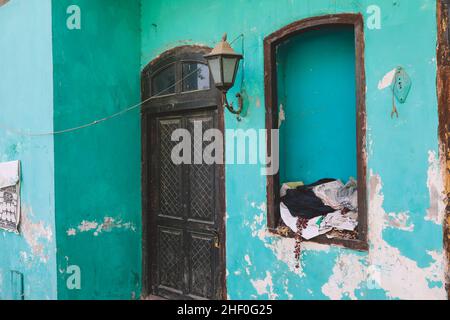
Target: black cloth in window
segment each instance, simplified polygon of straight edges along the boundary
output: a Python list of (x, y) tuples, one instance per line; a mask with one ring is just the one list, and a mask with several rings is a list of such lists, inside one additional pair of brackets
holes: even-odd
[(336, 181), (336, 179), (322, 179), (309, 185), (300, 186), (295, 189), (287, 190), (286, 196), (282, 197), (281, 200), (287, 207), (293, 216), (308, 219), (312, 219), (316, 217), (326, 215), (337, 210), (325, 205), (324, 205), (321, 199), (317, 197), (313, 191), (314, 187), (323, 184), (331, 182)]

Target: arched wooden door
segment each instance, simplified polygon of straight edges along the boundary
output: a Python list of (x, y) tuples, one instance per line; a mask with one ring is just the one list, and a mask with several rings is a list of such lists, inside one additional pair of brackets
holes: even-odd
[[(146, 293), (170, 299), (225, 299), (225, 238), (224, 209), (224, 165), (190, 164), (175, 164), (171, 159), (172, 149), (180, 142), (172, 141), (172, 133), (177, 129), (186, 129), (194, 137), (194, 127), (201, 123), (203, 134), (207, 129), (216, 128), (223, 132), (223, 109), (219, 107), (220, 96), (214, 85), (203, 56), (211, 50), (201, 47), (183, 46), (166, 52), (147, 66), (142, 73), (142, 98), (145, 102), (142, 111), (143, 171), (144, 290)], [(195, 154), (202, 154), (202, 149), (192, 143), (191, 148), (192, 162)]]

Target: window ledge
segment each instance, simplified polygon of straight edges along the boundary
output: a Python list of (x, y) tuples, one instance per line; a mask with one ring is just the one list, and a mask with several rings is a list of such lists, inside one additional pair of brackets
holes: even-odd
[[(330, 239), (325, 235), (320, 236), (308, 241), (303, 239), (302, 243), (314, 243), (331, 246), (337, 246), (345, 248), (354, 250), (367, 252), (369, 249), (369, 245), (367, 241), (368, 240), (354, 239), (334, 238)], [(269, 228), (269, 232), (275, 235), (287, 238), (295, 238), (295, 234), (291, 231), (287, 232), (280, 227), (276, 229)]]

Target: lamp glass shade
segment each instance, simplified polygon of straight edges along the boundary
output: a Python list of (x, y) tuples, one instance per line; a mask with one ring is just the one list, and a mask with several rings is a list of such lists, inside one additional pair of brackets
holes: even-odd
[(233, 85), (235, 80), (237, 69), (238, 71), (239, 62), (243, 57), (242, 55), (235, 52), (227, 41), (227, 37), (225, 33), (222, 39), (211, 52), (211, 53), (205, 56), (205, 58), (208, 62), (209, 67), (215, 83), (215, 86), (220, 90), (224, 92), (228, 91)]
[(216, 86), (220, 86), (223, 84), (221, 68), (221, 57), (219, 56), (215, 56), (217, 57), (212, 57), (208, 59), (208, 62), (210, 69), (212, 75)]
[(237, 67), (239, 62), (239, 58), (235, 56), (233, 57), (223, 57), (223, 80), (224, 84), (231, 87), (233, 85), (235, 77), (237, 71)]

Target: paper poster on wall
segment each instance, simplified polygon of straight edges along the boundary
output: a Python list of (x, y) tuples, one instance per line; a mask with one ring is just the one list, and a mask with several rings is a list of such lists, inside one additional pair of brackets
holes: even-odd
[(20, 161), (11, 161), (13, 162), (0, 163), (0, 228), (7, 231), (17, 233), (19, 232), (20, 214)]

